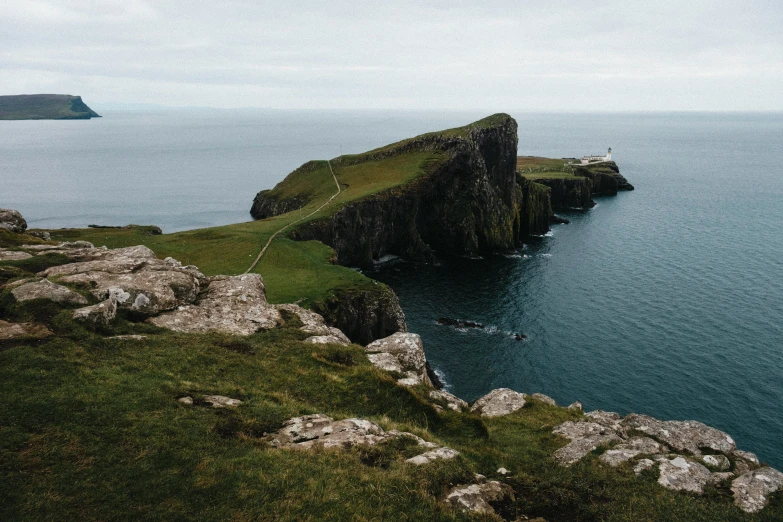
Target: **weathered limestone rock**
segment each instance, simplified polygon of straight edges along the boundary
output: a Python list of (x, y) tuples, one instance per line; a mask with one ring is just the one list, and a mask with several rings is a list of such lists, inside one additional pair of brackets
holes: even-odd
[(26, 221), (20, 213), (16, 210), (0, 208), (0, 228), (7, 230), (14, 233), (23, 233), (27, 227)]
[(46, 279), (40, 281), (28, 283), (15, 287), (11, 292), (17, 301), (26, 301), (34, 299), (47, 299), (61, 304), (70, 305), (86, 305), (88, 302), (86, 298), (64, 286), (53, 283)]
[[(388, 337), (377, 340), (367, 345), (365, 349), (371, 362), (380, 368), (389, 371), (395, 371), (405, 374), (404, 378), (399, 379), (398, 383), (407, 386), (412, 386), (420, 384), (432, 386), (427, 372), (423, 344), (418, 334), (398, 332)], [(400, 366), (396, 366), (389, 355), (393, 357)]]
[(554, 455), (556, 461), (562, 465), (568, 466), (578, 461), (600, 446), (614, 443), (622, 440), (614, 431), (607, 427), (594, 422), (580, 422), (568, 421), (554, 428), (553, 433), (561, 435), (571, 440), (566, 446), (557, 450)]
[(303, 325), (300, 329), (315, 336), (331, 336), (335, 337), (341, 341), (340, 343), (345, 345), (350, 344), (350, 340), (340, 329), (326, 325), (323, 317), (319, 314), (293, 304), (276, 305), (278, 310), (283, 310), (298, 316)]
[(613, 430), (620, 433), (624, 433), (621, 423), (621, 416), (614, 412), (608, 412), (600, 410), (595, 410), (584, 414), (589, 420), (589, 421), (597, 423), (612, 429)]
[(754, 453), (737, 449), (735, 449), (732, 453), (733, 456), (740, 458), (752, 464), (759, 465), (759, 461), (757, 456)]
[(218, 395), (210, 395), (203, 398), (203, 403), (208, 406), (215, 408), (227, 408), (225, 407), (235, 408), (239, 406), (242, 402), (241, 400)]
[(439, 460), (449, 460), (458, 456), (459, 452), (447, 447), (441, 447), (429, 451), (406, 460), (406, 462), (417, 465), (424, 465)]
[(531, 395), (532, 398), (549, 405), (553, 406), (557, 406), (556, 401), (550, 397), (544, 394), (540, 393), (535, 393)]
[(659, 469), (660, 474), (658, 481), (659, 484), (669, 489), (682, 491), (686, 491), (698, 494), (702, 494), (705, 485), (711, 482), (711, 473), (706, 467), (696, 462), (685, 459), (684, 457), (679, 456), (672, 459), (665, 459), (660, 462)]
[(240, 335), (249, 335), (257, 331), (275, 327), (282, 322), (278, 309), (266, 301), (264, 285), (261, 276), (257, 274), (245, 274), (238, 276), (217, 276), (210, 278), (205, 297), (195, 304), (180, 306), (177, 310), (164, 313), (148, 320), (153, 324), (179, 332), (198, 333), (217, 331)]
[(44, 325), (37, 323), (13, 323), (0, 320), (0, 341), (20, 339), (41, 339), (54, 334)]
[(79, 308), (72, 313), (74, 319), (95, 324), (109, 325), (115, 319), (117, 311), (117, 303), (115, 299), (111, 298), (95, 305)]
[(179, 403), (186, 406), (190, 406), (194, 404), (193, 398), (189, 396), (185, 396), (178, 399), (178, 403)]
[(725, 471), (731, 468), (731, 464), (728, 458), (724, 455), (704, 455), (701, 459), (704, 464), (711, 466), (719, 471)]
[(783, 488), (783, 473), (769, 467), (765, 467), (754, 471), (750, 471), (742, 475), (733, 481), (731, 487), (735, 500), (735, 504), (745, 511), (751, 513), (757, 512), (767, 505), (769, 497), (771, 494)]
[(475, 401), (470, 410), (485, 417), (495, 417), (509, 414), (522, 408), (526, 402), (524, 394), (515, 391), (507, 388), (499, 388), (492, 391)]
[(697, 421), (661, 421), (645, 415), (631, 414), (621, 421), (624, 428), (639, 430), (664, 442), (676, 450), (689, 452), (694, 455), (701, 455), (700, 448), (705, 447), (723, 453), (730, 453), (736, 449), (735, 441), (730, 436), (723, 432)]
[(577, 401), (575, 401), (566, 408), (570, 410), (575, 410), (582, 411), (583, 409), (581, 402)]
[(630, 460), (641, 454), (660, 454), (664, 449), (661, 445), (652, 439), (645, 437), (633, 437), (626, 442), (618, 445), (606, 451), (598, 459), (614, 467)]
[(306, 449), (317, 447), (328, 448), (347, 448), (357, 445), (375, 445), (395, 438), (408, 438), (414, 440), (418, 446), (431, 450), (407, 460), (408, 462), (419, 465), (442, 459), (452, 459), (459, 453), (449, 448), (444, 448), (426, 441), (411, 433), (392, 430), (385, 432), (379, 425), (364, 419), (347, 419), (336, 421), (324, 414), (313, 414), (289, 419), (279, 431), (267, 436), (270, 445), (277, 448)]
[(305, 343), (316, 344), (338, 344), (344, 346), (350, 344), (344, 340), (333, 335), (326, 335), (324, 336), (313, 336), (308, 338), (304, 340)]
[(27, 259), (33, 257), (31, 254), (22, 251), (6, 250), (0, 250), (0, 261), (14, 261)]
[(634, 474), (639, 475), (644, 471), (651, 468), (655, 465), (654, 461), (650, 459), (640, 459), (634, 467)]
[(446, 497), (445, 501), (452, 506), (463, 511), (485, 514), (494, 514), (495, 512), (490, 503), (503, 501), (508, 498), (513, 498), (513, 492), (508, 486), (496, 481), (489, 481), (481, 484), (460, 485), (453, 488)]
[(428, 393), (430, 399), (437, 401), (442, 401), (446, 403), (446, 407), (454, 411), (460, 411), (467, 410), (469, 406), (467, 402), (452, 394), (443, 390), (433, 390)]

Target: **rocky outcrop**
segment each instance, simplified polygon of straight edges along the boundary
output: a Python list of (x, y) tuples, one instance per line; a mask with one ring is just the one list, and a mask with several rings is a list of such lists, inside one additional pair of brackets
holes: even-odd
[(0, 341), (7, 341), (21, 339), (43, 339), (54, 334), (44, 325), (37, 323), (14, 323), (0, 320)]
[[(428, 395), (429, 398), (436, 403), (436, 407), (440, 407), (441, 409), (444, 407), (457, 412), (468, 410), (469, 406), (467, 402), (452, 394), (443, 390), (431, 390)], [(444, 406), (440, 406), (441, 403)]]
[(97, 325), (108, 325), (115, 319), (117, 311), (117, 303), (114, 298), (110, 298), (95, 305), (80, 308), (74, 311), (72, 317), (76, 320), (86, 322)]
[(282, 319), (277, 308), (267, 302), (262, 277), (257, 274), (245, 274), (237, 276), (217, 276), (209, 278), (206, 294), (192, 304), (180, 306), (174, 311), (163, 313), (148, 320), (153, 324), (179, 332), (194, 333), (217, 331), (239, 335), (249, 335), (258, 331), (273, 328), (282, 323)]
[(637, 475), (658, 466), (658, 483), (665, 488), (702, 495), (706, 486), (731, 480), (736, 504), (748, 513), (758, 511), (766, 505), (769, 495), (783, 488), (783, 473), (770, 468), (757, 469), (759, 465), (755, 455), (737, 449), (734, 440), (727, 434), (697, 421), (663, 421), (644, 415), (630, 414), (624, 418), (615, 413), (596, 411), (585, 414), (584, 420), (564, 422), (552, 431), (569, 439), (569, 443), (555, 452), (554, 459), (562, 465), (570, 466), (601, 447), (605, 448), (598, 460), (615, 467), (629, 462)]
[(635, 189), (619, 172), (619, 169), (615, 162), (603, 162), (598, 164), (585, 166), (578, 166), (574, 168), (573, 176), (536, 179), (536, 183), (549, 187), (551, 191), (551, 205), (554, 210), (579, 209), (588, 209), (596, 205), (592, 198), (596, 196), (616, 195), (618, 191)]
[(6, 250), (0, 250), (0, 261), (17, 261), (31, 258), (33, 255), (22, 251)]
[(339, 290), (330, 298), (313, 304), (313, 309), (326, 319), (326, 323), (345, 333), (352, 342), (365, 345), (377, 339), (383, 338), (397, 332), (407, 332), (405, 317), (395, 293), (385, 285), (377, 284), (371, 288)]
[(418, 334), (398, 332), (388, 337), (377, 340), (367, 345), (365, 349), (368, 355), (368, 359), (376, 366), (383, 370), (402, 375), (397, 382), (404, 386), (415, 386), (421, 384), (432, 386), (427, 372), (425, 355), (422, 340)]
[(338, 341), (338, 344), (346, 345), (351, 342), (340, 329), (326, 325), (324, 318), (319, 314), (303, 308), (294, 304), (275, 305), (278, 310), (287, 312), (296, 315), (302, 323), (301, 330), (314, 336), (305, 340), (312, 343), (319, 343), (321, 342), (313, 339), (321, 339), (332, 338)]
[(260, 192), (255, 197), (250, 212), (251, 216), (255, 219), (263, 219), (283, 214), (300, 208), (309, 203), (309, 198), (297, 197), (285, 200), (279, 198), (270, 190), (265, 190)]
[(526, 402), (526, 395), (507, 388), (492, 389), (492, 391), (475, 401), (471, 407), (471, 411), (485, 417), (495, 417), (509, 414), (525, 406)]
[(85, 305), (89, 303), (86, 298), (80, 294), (64, 286), (53, 283), (46, 279), (35, 282), (31, 282), (25, 283), (12, 289), (11, 292), (15, 299), (21, 302), (36, 299), (46, 299), (60, 304), (71, 305)]
[(14, 233), (22, 233), (27, 229), (27, 225), (26, 221), (20, 213), (16, 210), (0, 208), (0, 229), (4, 229)]
[(373, 446), (401, 438), (408, 439), (426, 451), (405, 461), (411, 464), (424, 465), (439, 460), (449, 460), (458, 456), (459, 452), (447, 447), (442, 447), (434, 443), (426, 441), (412, 433), (393, 430), (385, 431), (378, 425), (368, 420), (352, 418), (337, 421), (323, 414), (315, 414), (292, 418), (286, 421), (281, 429), (267, 436), (266, 440), (272, 447), (299, 450), (318, 448), (331, 449), (345, 449), (359, 445)]
[(514, 496), (513, 491), (510, 487), (497, 481), (489, 481), (481, 483), (456, 486), (450, 490), (445, 499), (446, 503), (459, 510), (469, 512), (480, 514), (496, 514), (495, 510), (491, 504), (498, 503), (508, 500), (513, 500)]

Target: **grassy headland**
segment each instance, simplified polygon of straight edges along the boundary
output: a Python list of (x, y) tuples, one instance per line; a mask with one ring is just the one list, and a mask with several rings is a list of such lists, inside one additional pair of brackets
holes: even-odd
[(33, 95), (22, 95), (0, 96), (0, 120), (63, 119), (88, 119), (100, 116), (87, 106), (79, 96), (48, 94), (37, 94)]

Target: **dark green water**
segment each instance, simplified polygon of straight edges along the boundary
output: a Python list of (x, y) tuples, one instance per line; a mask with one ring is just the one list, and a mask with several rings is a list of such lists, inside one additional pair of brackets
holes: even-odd
[[(740, 447), (757, 452), (762, 460), (783, 467), (783, 166), (783, 115), (670, 114), (666, 115), (520, 116), (520, 152), (548, 156), (600, 152), (611, 145), (622, 172), (638, 190), (598, 200), (598, 206), (590, 211), (565, 213), (571, 224), (554, 226), (551, 236), (533, 240), (513, 257), (490, 256), (481, 260), (445, 257), (440, 266), (399, 266), (376, 275), (398, 292), (411, 331), (422, 334), (428, 358), (454, 393), (470, 401), (496, 387), (548, 394), (564, 405), (579, 399), (587, 409), (646, 413), (663, 419), (697, 419), (724, 430), (736, 438)], [(482, 322), (489, 328), (458, 330), (435, 323), (440, 316)], [(511, 339), (510, 332), (522, 332), (529, 338), (521, 342)]]

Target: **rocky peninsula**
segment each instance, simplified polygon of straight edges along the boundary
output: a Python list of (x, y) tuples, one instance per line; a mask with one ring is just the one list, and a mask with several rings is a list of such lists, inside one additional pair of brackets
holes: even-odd
[[(0, 388), (7, 402), (0, 420), (0, 468), (5, 476), (0, 519), (109, 519), (126, 512), (157, 518), (317, 520), (376, 519), (447, 520), (780, 520), (783, 516), (783, 474), (738, 447), (731, 436), (701, 422), (583, 410), (578, 402), (564, 407), (534, 390), (495, 389), (470, 404), (436, 385), (429, 372), (422, 338), (408, 330), (394, 292), (346, 266), (371, 268), (391, 255), (417, 261), (517, 248), (529, 235), (541, 235), (557, 220), (552, 209), (590, 206), (592, 196), (631, 189), (614, 164), (568, 169), (563, 161), (517, 157), (516, 121), (498, 114), (465, 127), (424, 135), (363, 154), (305, 164), (275, 188), (258, 194), (252, 208), (257, 222), (165, 235), (151, 227), (30, 231), (19, 213), (0, 209)], [(274, 241), (255, 272), (243, 273), (260, 245), (283, 227), (287, 233)], [(303, 220), (333, 194), (335, 179), (342, 188), (333, 204)]]
[(30, 120), (53, 119), (59, 120), (86, 119), (102, 117), (85, 104), (80, 96), (53, 94), (35, 94), (33, 95), (6, 95), (0, 96), (0, 120)]

